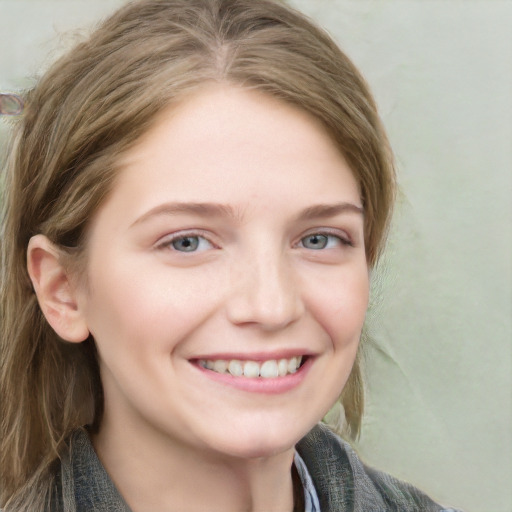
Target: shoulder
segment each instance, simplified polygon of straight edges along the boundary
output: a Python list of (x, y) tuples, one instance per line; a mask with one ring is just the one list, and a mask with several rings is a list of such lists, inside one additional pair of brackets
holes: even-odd
[(129, 509), (102, 465), (95, 452), (87, 431), (83, 428), (79, 428), (71, 435), (69, 441), (69, 449), (62, 457), (56, 473), (54, 493), (51, 501), (50, 512), (89, 512), (94, 511), (129, 512)]
[(319, 424), (297, 444), (297, 450), (305, 462), (318, 494), (322, 512), (351, 510), (360, 511), (433, 512), (454, 512), (453, 509), (445, 508), (431, 500), (428, 496), (411, 485), (365, 465), (350, 445), (324, 425)]

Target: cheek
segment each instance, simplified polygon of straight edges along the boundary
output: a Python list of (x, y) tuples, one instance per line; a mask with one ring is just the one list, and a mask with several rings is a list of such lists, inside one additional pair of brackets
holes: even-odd
[(158, 352), (168, 352), (195, 327), (211, 314), (218, 300), (219, 286), (205, 287), (208, 282), (204, 276), (191, 272), (176, 272), (154, 265), (130, 265), (125, 257), (125, 265), (112, 268), (102, 267), (101, 272), (92, 275), (91, 292), (87, 300), (88, 309), (87, 314), (88, 325), (99, 346), (129, 347), (139, 353), (152, 349)]
[(334, 349), (344, 348), (350, 346), (356, 349), (358, 344), (368, 305), (369, 295), (369, 283), (368, 274), (365, 267), (357, 272), (347, 272), (335, 279), (331, 280), (315, 302), (314, 314), (319, 322), (323, 325), (333, 344)]

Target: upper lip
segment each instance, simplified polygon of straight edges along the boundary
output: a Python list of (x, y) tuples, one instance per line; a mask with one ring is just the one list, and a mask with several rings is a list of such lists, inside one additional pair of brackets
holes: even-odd
[(203, 354), (190, 358), (190, 360), (233, 360), (256, 361), (254, 362), (262, 361), (286, 359), (290, 359), (293, 357), (305, 357), (313, 355), (311, 351), (298, 349), (289, 349), (273, 352), (254, 352), (250, 353), (232, 352), (219, 352), (207, 354)]

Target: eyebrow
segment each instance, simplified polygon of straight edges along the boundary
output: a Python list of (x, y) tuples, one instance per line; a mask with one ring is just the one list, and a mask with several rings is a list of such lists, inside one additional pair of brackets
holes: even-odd
[[(203, 217), (211, 217), (215, 218), (224, 217), (230, 217), (237, 220), (241, 220), (243, 215), (241, 211), (230, 206), (218, 203), (174, 202), (172, 203), (165, 203), (152, 208), (134, 221), (132, 226), (142, 223), (153, 217), (162, 215), (171, 216), (183, 214), (188, 214), (197, 215)], [(353, 213), (364, 215), (364, 208), (355, 204), (346, 202), (314, 205), (305, 209), (297, 215), (297, 220), (301, 221), (332, 217), (340, 214), (349, 213)]]
[(229, 217), (238, 218), (240, 215), (230, 206), (217, 203), (175, 202), (171, 203), (165, 203), (157, 206), (151, 209), (136, 219), (132, 226), (143, 222), (153, 217), (162, 215), (171, 216), (182, 214), (193, 214), (204, 217)]
[(310, 220), (320, 218), (327, 218), (346, 213), (355, 213), (364, 216), (364, 207), (352, 203), (344, 202), (339, 202), (341, 203), (315, 205), (307, 208), (298, 215), (298, 220)]

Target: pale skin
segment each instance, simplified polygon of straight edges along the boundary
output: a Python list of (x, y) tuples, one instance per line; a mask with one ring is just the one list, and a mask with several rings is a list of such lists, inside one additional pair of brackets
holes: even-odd
[[(339, 395), (349, 375), (356, 353), (368, 300), (368, 269), (365, 255), (362, 205), (358, 185), (344, 158), (320, 123), (307, 113), (257, 92), (220, 84), (209, 85), (160, 117), (154, 127), (121, 159), (121, 170), (113, 191), (90, 222), (86, 260), (86, 284), (62, 267), (57, 250), (40, 234), (30, 240), (27, 266), (44, 314), (59, 336), (77, 344), (92, 334), (97, 345), (105, 397), (105, 415), (93, 444), (103, 464), (133, 512), (162, 511), (280, 512), (293, 510), (291, 470), (295, 444), (320, 420)], [(223, 374), (203, 366), (205, 361), (277, 362), (303, 356), (303, 364), (298, 370), (267, 379)]]

